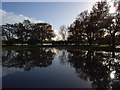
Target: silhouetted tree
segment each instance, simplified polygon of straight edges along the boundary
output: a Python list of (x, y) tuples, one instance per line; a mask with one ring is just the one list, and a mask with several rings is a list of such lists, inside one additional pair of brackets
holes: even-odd
[(69, 32), (72, 32), (73, 37), (78, 37), (76, 38), (81, 39), (81, 37), (86, 37), (85, 39), (87, 38), (89, 45), (92, 45), (94, 40), (99, 36), (104, 35), (102, 34), (103, 32), (102, 30), (110, 25), (110, 23), (108, 19), (107, 18), (107, 17), (109, 10), (107, 2), (97, 2), (93, 7), (90, 13), (87, 12), (89, 11), (85, 11), (81, 13), (80, 13), (76, 19), (75, 23), (72, 25), (71, 25), (69, 30), (71, 31)]
[(15, 43), (21, 43), (21, 44), (25, 43), (32, 44), (36, 44), (41, 43), (41, 46), (44, 40), (45, 42), (45, 40), (49, 42), (51, 42), (53, 37), (55, 36), (53, 29), (52, 31), (52, 26), (50, 24), (46, 23), (32, 23), (28, 20), (24, 20), (23, 23), (10, 24), (2, 25), (3, 32), (2, 33), (4, 34), (2, 34), (4, 38), (4, 41), (5, 39), (8, 43), (6, 44), (11, 45), (12, 42), (13, 44), (13, 40), (16, 39), (17, 42)]
[[(72, 24), (71, 24), (69, 28), (69, 32), (68, 41), (74, 41), (76, 45), (81, 43), (86, 40), (86, 36), (85, 31), (83, 28), (83, 24), (82, 21), (78, 20), (77, 20)], [(82, 14), (86, 12), (82, 12), (81, 15), (82, 18), (84, 16)]]
[(44, 23), (38, 23), (33, 26), (33, 30), (31, 32), (31, 37), (30, 41), (37, 41), (36, 43), (38, 43), (38, 41), (41, 43), (42, 46), (43, 41), (47, 40), (48, 41), (52, 41), (52, 39), (55, 35), (52, 29), (52, 26), (50, 24)]
[(22, 23), (18, 23), (20, 24), (14, 24), (14, 29), (16, 33), (15, 33), (17, 36), (17, 40), (18, 42), (23, 44), (24, 40), (25, 42), (26, 36), (26, 32), (25, 28)]
[(12, 24), (5, 24), (7, 25), (2, 25), (2, 35), (4, 40), (8, 42), (5, 43), (8, 45), (12, 45), (13, 43), (12, 42), (15, 38), (16, 34), (15, 36), (14, 25)]
[(61, 25), (63, 26), (60, 26), (60, 31), (59, 32), (61, 36), (63, 41), (67, 40), (66, 39), (67, 33), (67, 29), (65, 25)]
[(116, 12), (111, 14), (110, 13), (110, 17), (113, 19), (111, 20), (112, 22), (107, 28), (109, 31), (111, 37), (113, 50), (115, 48), (115, 44), (116, 40), (115, 38), (117, 33), (120, 31), (120, 9), (119, 11), (120, 2), (118, 2), (118, 6), (115, 6), (112, 8), (117, 7), (119, 8), (115, 10), (117, 11)]
[(88, 21), (87, 20), (83, 22), (85, 22), (85, 28), (87, 36), (87, 38), (90, 46), (91, 45), (92, 45), (93, 42), (98, 36), (99, 33), (101, 37), (101, 33), (103, 33), (102, 30), (110, 25), (110, 23), (107, 19), (107, 17), (109, 10), (109, 5), (108, 7), (107, 2), (97, 2), (93, 7), (91, 12), (90, 13)]

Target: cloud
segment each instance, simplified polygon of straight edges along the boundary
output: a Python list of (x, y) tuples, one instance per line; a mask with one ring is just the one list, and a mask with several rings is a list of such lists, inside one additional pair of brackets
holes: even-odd
[(0, 18), (1, 20), (2, 18), (2, 22), (0, 22), (0, 25), (3, 25), (7, 23), (12, 24), (22, 22), (24, 22), (22, 21), (28, 19), (29, 20), (33, 23), (38, 23), (39, 21), (39, 23), (44, 21), (35, 20), (34, 18), (30, 18), (21, 14), (20, 15), (16, 15), (16, 14), (11, 12), (7, 12), (3, 10), (0, 9), (0, 15), (1, 13)]

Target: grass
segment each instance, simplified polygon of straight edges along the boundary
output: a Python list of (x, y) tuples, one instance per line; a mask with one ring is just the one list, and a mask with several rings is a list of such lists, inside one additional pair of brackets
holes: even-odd
[(110, 47), (110, 45), (99, 45), (97, 46), (104, 47)]
[(7, 44), (3, 44), (2, 42), (2, 46), (6, 45)]

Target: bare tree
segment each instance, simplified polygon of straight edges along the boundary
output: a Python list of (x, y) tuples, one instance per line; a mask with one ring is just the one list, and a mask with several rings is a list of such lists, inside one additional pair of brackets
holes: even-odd
[(61, 36), (63, 41), (65, 41), (67, 36), (67, 29), (65, 25), (61, 25), (63, 26), (60, 26), (60, 30), (59, 33)]

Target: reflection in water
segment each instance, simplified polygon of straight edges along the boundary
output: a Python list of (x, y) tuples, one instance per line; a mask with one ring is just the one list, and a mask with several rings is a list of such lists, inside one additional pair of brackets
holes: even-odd
[[(23, 69), (26, 71), (28, 71), (35, 67), (47, 67), (51, 65), (52, 65), (52, 61), (54, 58), (54, 56), (58, 56), (58, 60), (61, 64), (62, 65), (70, 64), (70, 66), (74, 68), (77, 76), (81, 79), (85, 81), (90, 81), (91, 83), (92, 88), (97, 89), (95, 88), (100, 88), (113, 89), (111, 88), (119, 89), (120, 87), (120, 53), (118, 52), (114, 52), (96, 51), (88, 51), (77, 49), (70, 49), (62, 50), (56, 49), (36, 48), (38, 49), (34, 49), (23, 51), (3, 51), (2, 55), (3, 61), (3, 67), (11, 68), (11, 67)], [(63, 72), (58, 71), (61, 73)], [(52, 83), (54, 83), (53, 81)], [(76, 83), (77, 85), (77, 82)]]
[(25, 71), (29, 71), (31, 69), (35, 67), (47, 67), (52, 64), (52, 60), (53, 60), (55, 54), (53, 53), (51, 49), (47, 49), (39, 48), (41, 49), (36, 49), (21, 51), (3, 51), (2, 62), (3, 60), (3, 67), (8, 67), (8, 68), (12, 67), (21, 68), (25, 70)]
[(92, 83), (92, 87), (95, 88), (118, 88), (116, 89), (120, 88), (120, 53), (115, 53), (115, 57), (113, 59), (113, 53), (109, 52), (105, 52), (91, 51), (74, 50), (68, 50), (68, 52), (70, 52), (69, 58), (69, 62), (72, 64), (70, 65), (76, 69), (76, 74), (81, 78), (85, 80), (91, 81)]
[(68, 62), (68, 54), (67, 50), (60, 50), (59, 53), (58, 59), (59, 59), (61, 64), (64, 65)]

